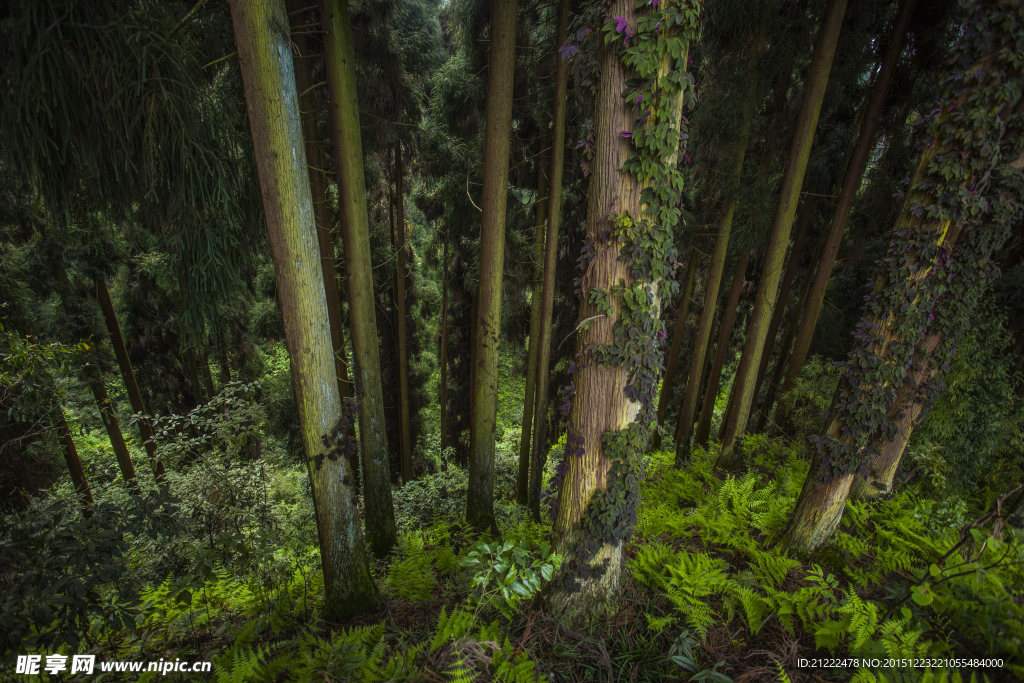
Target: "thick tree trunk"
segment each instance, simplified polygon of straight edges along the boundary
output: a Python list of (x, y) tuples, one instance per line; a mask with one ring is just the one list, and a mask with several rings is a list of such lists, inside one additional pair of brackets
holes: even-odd
[(398, 354), (401, 473), (404, 484), (412, 480), (412, 447), (409, 384), (409, 368), (407, 338), (407, 307), (405, 282), (407, 266), (406, 227), (404, 205), (404, 192), (401, 147), (399, 142), (395, 149), (395, 231), (396, 269), (394, 287), (396, 330), (396, 343)]
[(448, 352), (449, 274), (448, 236), (446, 230), (443, 236), (442, 294), (439, 350), (440, 380), (440, 442), (442, 454), (447, 449), (449, 441), (448, 430)]
[(162, 477), (164, 473), (164, 466), (157, 458), (155, 443), (148, 413), (127, 352), (124, 341), (105, 280), (101, 278), (95, 278), (95, 295), (100, 305), (125, 387), (133, 412), (142, 416), (137, 422), (144, 447), (150, 459), (150, 463), (157, 477)]
[[(298, 53), (295, 57), (296, 84), (299, 91), (303, 133), (321, 264), (323, 274), (337, 381), (342, 400), (353, 398), (354, 392), (348, 366), (347, 349), (344, 334), (344, 320), (338, 283), (334, 243), (328, 209), (327, 180), (324, 173), (324, 161), (316, 115), (315, 84), (312, 72), (314, 47), (306, 27), (292, 35)], [(287, 7), (293, 24), (306, 21), (307, 0), (288, 0)], [(357, 491), (360, 480), (359, 452), (353, 448), (348, 457)], [(349, 436), (355, 438), (355, 424), (348, 431)]]
[(292, 381), (298, 409), (305, 456), (312, 487), (326, 594), (325, 617), (334, 619), (371, 608), (376, 602), (376, 589), (372, 581), (357, 513), (353, 478), (344, 455), (347, 441), (340, 421), (341, 409), (318, 240), (304, 147), (288, 24), (283, 2), (255, 3), (232, 0), (231, 10), (267, 224), (267, 228), (292, 371)]
[(330, 102), (330, 116), (338, 190), (349, 302), (349, 313), (363, 471), (363, 487), (366, 529), (371, 548), (378, 557), (385, 557), (397, 539), (389, 467), (369, 239), (369, 230), (353, 51), (347, 4), (341, 0), (322, 0), (321, 15), (324, 31), (325, 59)]
[(874, 142), (875, 136), (896, 67), (904, 45), (904, 38), (918, 0), (902, 0), (879, 70), (866, 102), (863, 119), (845, 173), (823, 251), (816, 270), (800, 328), (782, 388), (783, 392), (789, 391), (799, 376), (807, 357), (828, 284), (845, 230)]
[(731, 469), (740, 461), (736, 447), (737, 441), (745, 432), (753, 397), (754, 384), (767, 332), (767, 328), (777, 297), (783, 262), (787, 249), (821, 107), (848, 0), (830, 0), (824, 21), (820, 30), (806, 85), (788, 164), (783, 181), (776, 215), (755, 300), (745, 345), (734, 385), (736, 393), (735, 405), (727, 423), (718, 466)]
[[(556, 57), (555, 90), (552, 115), (551, 166), (548, 191), (542, 292), (538, 342), (536, 396), (534, 407), (530, 481), (528, 501), (534, 521), (540, 521), (540, 499), (543, 471), (547, 456), (547, 404), (552, 338), (552, 327), (558, 242), (562, 202), (562, 185), (565, 149), (566, 99), (568, 76), (568, 64), (559, 53)], [(556, 42), (556, 46), (564, 45), (567, 39), (571, 0), (560, 0)]]
[(546, 130), (540, 136), (540, 150), (537, 163), (537, 198), (535, 204), (535, 237), (533, 257), (533, 271), (531, 301), (531, 312), (521, 438), (516, 487), (517, 502), (527, 506), (529, 499), (529, 474), (532, 446), (532, 432), (536, 394), (536, 376), (543, 281), (543, 270), (546, 206), (546, 201), (548, 189), (546, 161), (549, 156), (550, 136)]
[(471, 390), (473, 410), (470, 428), (470, 461), (466, 519), (475, 529), (495, 528), (493, 507), (494, 469), (502, 284), (504, 263), (505, 221), (507, 198), (508, 161), (511, 133), (518, 0), (491, 0), (490, 49), (487, 77), (487, 98), (483, 158), (483, 177), (477, 327), (473, 361), (476, 371)]
[[(813, 211), (813, 202), (808, 198), (801, 208), (796, 224), (796, 229), (790, 254), (780, 287), (778, 299), (769, 326), (764, 350), (762, 354), (754, 390), (754, 400), (756, 400), (764, 380), (768, 364), (774, 349), (776, 339), (786, 309), (791, 288), (797, 273), (804, 241)], [(780, 364), (785, 353), (784, 348), (780, 354)], [(765, 414), (766, 410), (761, 410), (760, 417)], [(759, 417), (759, 425), (763, 424)]]
[(699, 253), (695, 244), (691, 249), (684, 281), (677, 308), (677, 312), (670, 349), (660, 390), (658, 409), (658, 421), (660, 426), (666, 416), (668, 406), (673, 392), (676, 369), (680, 354), (693, 292)]
[[(737, 314), (749, 261), (749, 253), (740, 258), (736, 266), (728, 297), (723, 309), (721, 326), (710, 370), (702, 408), (694, 440), (695, 444), (704, 447), (708, 444), (712, 417), (719, 390), (721, 375), (730, 347), (729, 343)], [(688, 439), (689, 434), (677, 435), (677, 460), (681, 452), (686, 459), (689, 455), (689, 446), (685, 451), (679, 451), (683, 443), (678, 438)]]

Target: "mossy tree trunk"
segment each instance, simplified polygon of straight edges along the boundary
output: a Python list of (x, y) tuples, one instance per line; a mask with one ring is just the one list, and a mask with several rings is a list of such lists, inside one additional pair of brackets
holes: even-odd
[(818, 263), (782, 388), (783, 393), (792, 388), (806, 361), (829, 281), (850, 214), (868, 162), (894, 73), (904, 46), (906, 33), (918, 0), (902, 0), (898, 14), (894, 22), (880, 67), (868, 97), (859, 131), (845, 173), (823, 250)]
[(529, 474), (532, 446), (532, 434), (536, 396), (538, 341), (543, 293), (543, 268), (546, 210), (548, 186), (548, 171), (546, 161), (550, 156), (550, 135), (545, 129), (539, 138), (541, 148), (537, 162), (537, 195), (535, 205), (535, 236), (533, 258), (533, 272), (531, 298), (531, 312), (521, 436), (516, 488), (516, 501), (523, 505), (529, 504)]
[(314, 501), (326, 593), (325, 616), (330, 620), (371, 608), (376, 603), (377, 591), (372, 581), (357, 514), (353, 478), (344, 454), (348, 444), (340, 420), (341, 410), (322, 269), (299, 110), (287, 16), (282, 0), (256, 3), (232, 0), (231, 10), (267, 224), (300, 424)]
[(504, 265), (505, 222), (508, 191), (507, 183), (511, 131), (518, 0), (491, 0), (490, 47), (488, 66), (483, 161), (483, 177), (479, 275), (473, 364), (475, 372), (471, 389), (472, 416), (470, 426), (469, 476), (466, 519), (477, 529), (495, 528), (493, 507), (494, 469), (502, 284)]
[(767, 249), (742, 356), (734, 385), (734, 408), (728, 416), (718, 466), (724, 468), (733, 468), (741, 458), (735, 444), (745, 431), (753, 399), (753, 390), (770, 320), (777, 298), (783, 263), (787, 249), (827, 83), (848, 0), (830, 0), (816, 43), (782, 187), (772, 232)]
[[(561, 199), (565, 149), (566, 99), (568, 80), (568, 63), (556, 53), (555, 90), (553, 105), (549, 184), (547, 192), (542, 291), (538, 342), (536, 396), (534, 406), (529, 495), (529, 506), (535, 522), (540, 520), (540, 499), (543, 470), (547, 455), (547, 402), (550, 371), (551, 343), (558, 242), (562, 204)], [(556, 31), (556, 48), (565, 44), (567, 38), (571, 4), (572, 0), (559, 0), (558, 25)]]
[(366, 528), (370, 547), (376, 556), (385, 557), (397, 540), (389, 465), (374, 297), (362, 148), (360, 133), (354, 59), (347, 3), (340, 0), (322, 0), (321, 7), (327, 81), (330, 101), (330, 117), (339, 200), (340, 221), (346, 268), (353, 364), (358, 412)]
[(90, 488), (68, 424), (62, 411), (58, 423), (58, 429), (62, 442), (62, 449), (69, 472), (76, 491), (83, 505), (84, 516), (88, 518), (92, 514), (91, 507), (94, 503)]
[(394, 284), (396, 343), (398, 354), (401, 474), (403, 483), (413, 480), (409, 385), (409, 369), (407, 335), (407, 310), (406, 279), (408, 264), (408, 252), (406, 244), (406, 227), (404, 201), (404, 177), (401, 152), (401, 143), (396, 143), (394, 161), (395, 209), (395, 233), (396, 268)]
[(136, 475), (133, 463), (118, 420), (109, 396), (100, 369), (92, 360), (83, 370), (82, 376), (89, 389), (99, 413), (120, 470), (124, 480), (130, 484), (134, 482)]
[(128, 354), (106, 282), (103, 278), (95, 278), (95, 295), (100, 306), (123, 381), (133, 412), (142, 416), (138, 421), (140, 435), (156, 477), (162, 477), (165, 472), (163, 464), (157, 458), (156, 448), (148, 413)]

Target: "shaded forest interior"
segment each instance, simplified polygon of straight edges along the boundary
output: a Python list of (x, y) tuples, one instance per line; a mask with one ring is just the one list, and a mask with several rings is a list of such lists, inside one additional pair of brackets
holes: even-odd
[[(0, 5), (0, 672), (5, 680), (90, 680), (94, 674), (131, 680), (304, 681), (415, 681), (994, 682), (1024, 679), (1024, 56), (1024, 0), (384, 0), (11, 0)], [(134, 672), (105, 668), (124, 661), (162, 664)], [(165, 666), (178, 661), (209, 663), (206, 673)]]

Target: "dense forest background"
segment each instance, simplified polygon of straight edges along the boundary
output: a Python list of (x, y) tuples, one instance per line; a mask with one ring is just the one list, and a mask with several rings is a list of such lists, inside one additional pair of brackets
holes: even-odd
[[(220, 681), (1004, 681), (1024, 678), (1024, 15), (1021, 0), (162, 0), (12, 0), (0, 4), (0, 618), (3, 679), (215, 678)], [(210, 673), (101, 670), (102, 662), (212, 661)], [(71, 655), (94, 654), (96, 673), (71, 670)]]

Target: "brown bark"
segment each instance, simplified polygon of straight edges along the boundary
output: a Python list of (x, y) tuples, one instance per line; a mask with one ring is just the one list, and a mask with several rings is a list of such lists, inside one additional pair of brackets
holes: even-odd
[[(706, 447), (709, 439), (710, 426), (715, 404), (717, 399), (721, 375), (730, 347), (729, 341), (738, 311), (740, 299), (745, 281), (749, 260), (749, 253), (740, 258), (736, 265), (728, 297), (723, 309), (721, 325), (714, 355), (710, 370), (702, 408), (694, 440), (695, 444)], [(688, 433), (677, 435), (677, 455), (683, 443), (679, 439), (689, 437)], [(685, 454), (688, 458), (688, 449)]]
[(448, 285), (449, 262), (447, 229), (443, 237), (442, 303), (440, 328), (439, 353), (440, 377), (440, 442), (442, 454), (447, 449), (449, 440), (448, 429), (448, 316), (449, 306)]
[(396, 343), (398, 354), (401, 471), (403, 484), (413, 480), (409, 385), (409, 369), (407, 339), (407, 308), (405, 283), (407, 267), (406, 226), (405, 220), (403, 174), (400, 142), (395, 148), (394, 172), (395, 176), (395, 230), (396, 270), (394, 282), (395, 315), (396, 321)]
[(162, 462), (157, 459), (156, 448), (148, 413), (127, 352), (124, 341), (105, 280), (101, 278), (95, 278), (95, 294), (101, 308), (126, 391), (134, 413), (142, 416), (137, 422), (144, 447), (149, 457), (157, 477), (163, 477), (165, 470)]
[(727, 422), (718, 467), (733, 468), (740, 459), (735, 445), (745, 431), (751, 407), (756, 370), (760, 363), (769, 322), (777, 299), (783, 261), (786, 252), (826, 87), (848, 0), (830, 0), (818, 37), (807, 80), (790, 155), (780, 193), (780, 198), (750, 321), (748, 332), (734, 386), (736, 393), (735, 406)]
[(494, 469), (502, 281), (503, 277), (508, 168), (511, 131), (518, 0), (491, 0), (490, 49), (487, 77), (487, 98), (483, 158), (483, 177), (477, 324), (473, 363), (476, 371), (471, 389), (472, 416), (470, 426), (470, 462), (467, 501), (467, 521), (477, 529), (495, 528), (493, 507)]
[(106, 389), (101, 373), (95, 365), (90, 364), (84, 370), (83, 377), (89, 388), (109, 439), (122, 476), (126, 482), (133, 483), (136, 475), (134, 467), (116, 415)]
[[(769, 326), (764, 349), (758, 371), (754, 392), (755, 401), (759, 394), (774, 347), (780, 326), (786, 310), (790, 291), (798, 270), (802, 248), (813, 211), (814, 202), (808, 198), (803, 204), (796, 225), (796, 229), (785, 273), (780, 286), (778, 300)], [(762, 415), (767, 411), (760, 411)], [(782, 350), (783, 356), (786, 350)], [(782, 359), (780, 355), (780, 364)]]
[[(547, 455), (547, 404), (552, 338), (552, 324), (559, 230), (560, 226), (562, 188), (565, 148), (566, 98), (568, 75), (568, 63), (556, 54), (555, 93), (552, 118), (551, 165), (548, 194), (541, 307), (538, 340), (536, 399), (534, 407), (529, 506), (535, 522), (540, 520), (540, 499), (543, 470)], [(561, 47), (566, 41), (572, 0), (560, 0), (556, 44)]]
[(532, 433), (536, 395), (538, 340), (540, 328), (541, 302), (543, 297), (543, 269), (546, 209), (546, 202), (548, 189), (546, 161), (549, 156), (550, 136), (546, 130), (540, 135), (540, 148), (537, 165), (537, 198), (535, 204), (535, 237), (533, 257), (533, 276), (531, 300), (531, 313), (521, 438), (516, 487), (517, 502), (523, 505), (529, 504), (529, 475), (532, 447)]
[(668, 357), (660, 390), (658, 409), (658, 421), (660, 425), (666, 416), (667, 408), (673, 392), (676, 369), (681, 350), (693, 292), (699, 253), (695, 245), (691, 248), (682, 290), (677, 307), (677, 313)]
[(84, 508), (83, 513), (86, 518), (90, 517), (92, 513), (91, 508), (94, 502), (72, 435), (62, 412), (59, 417), (58, 430), (61, 436), (65, 460), (68, 467), (70, 476)]
[(917, 0), (902, 0), (876, 79), (866, 102), (861, 125), (847, 166), (824, 248), (815, 273), (803, 318), (782, 388), (783, 392), (789, 391), (799, 376), (807, 357), (828, 284), (851, 211), (874, 143), (874, 139), (896, 67), (904, 45), (904, 40)]

